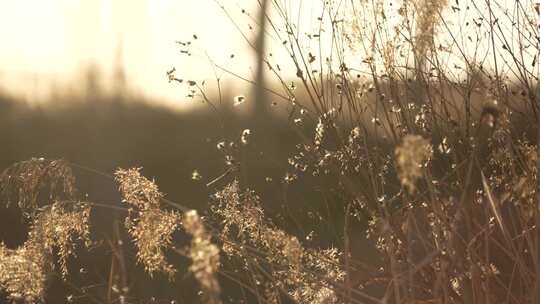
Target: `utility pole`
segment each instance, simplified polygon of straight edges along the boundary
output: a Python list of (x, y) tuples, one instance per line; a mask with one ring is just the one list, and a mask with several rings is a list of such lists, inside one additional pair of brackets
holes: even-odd
[(268, 106), (265, 89), (265, 61), (264, 57), (265, 55), (266, 39), (265, 35), (266, 29), (268, 5), (269, 0), (259, 0), (260, 6), (261, 6), (258, 19), (260, 26), (255, 45), (255, 49), (257, 58), (256, 75), (255, 83), (256, 82), (254, 93), (255, 116), (259, 121), (258, 125), (267, 120), (268, 118)]

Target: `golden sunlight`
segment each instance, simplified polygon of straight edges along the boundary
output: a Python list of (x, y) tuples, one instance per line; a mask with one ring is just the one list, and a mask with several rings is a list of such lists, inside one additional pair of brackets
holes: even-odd
[[(99, 87), (106, 91), (114, 90), (123, 85), (118, 73), (124, 76), (125, 82), (130, 92), (177, 106), (182, 106), (183, 93), (179, 92), (179, 88), (167, 82), (166, 71), (176, 66), (178, 73), (196, 79), (212, 73), (207, 59), (200, 55), (206, 52), (213, 60), (222, 61), (233, 52), (245, 59), (251, 52), (240, 42), (241, 36), (215, 1), (173, 0), (101, 0), (97, 1), (69, 0), (40, 1), (36, 0), (8, 1), (2, 0), (0, 4), (0, 39), (2, 43), (0, 50), (0, 88), (10, 94), (24, 98), (30, 102), (46, 100), (57, 91), (78, 94), (84, 91), (89, 71), (95, 73)], [(187, 60), (180, 56), (180, 48), (176, 41), (192, 39), (194, 34), (198, 36), (197, 45), (200, 54)]]

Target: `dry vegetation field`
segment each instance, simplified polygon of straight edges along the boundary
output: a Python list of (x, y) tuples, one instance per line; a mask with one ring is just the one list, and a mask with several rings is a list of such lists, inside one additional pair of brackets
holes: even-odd
[[(369, 1), (323, 1), (321, 11), (313, 12), (312, 28), (300, 26), (288, 1), (260, 1), (262, 12), (244, 13), (254, 26), (242, 34), (259, 55), (253, 79), (253, 94), (242, 96), (221, 86), (221, 75), (240, 77), (214, 62), (215, 81), (203, 84), (186, 78), (173, 68), (163, 80), (188, 89), (190, 97), (208, 104), (208, 112), (177, 115), (148, 106), (107, 101), (39, 112), (4, 100), (0, 134), (5, 142), (0, 181), (1, 208), (0, 285), (3, 301), (18, 303), (389, 303), (401, 304), (486, 303), (540, 303), (540, 209), (539, 180), (540, 158), (538, 148), (540, 111), (537, 61), (540, 48), (539, 5), (529, 1), (483, 1), (405, 0), (401, 2)], [(276, 41), (289, 62), (274, 62), (273, 50), (264, 51), (265, 41)], [(190, 55), (197, 36), (178, 43), (183, 55)], [(235, 110), (251, 102), (256, 113), (246, 116), (236, 116)], [(281, 69), (293, 67), (297, 78), (290, 80)]]

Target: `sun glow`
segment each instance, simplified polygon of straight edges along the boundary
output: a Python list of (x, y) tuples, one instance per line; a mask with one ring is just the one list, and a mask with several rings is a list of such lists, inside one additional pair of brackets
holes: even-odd
[(84, 93), (84, 82), (90, 70), (96, 72), (98, 85), (106, 92), (116, 90), (121, 83), (118, 72), (125, 76), (125, 82), (130, 92), (181, 107), (184, 95), (177, 87), (168, 83), (165, 72), (174, 66), (179, 73), (195, 78), (213, 73), (204, 58), (193, 57), (187, 60), (181, 56), (176, 41), (192, 38), (195, 33), (199, 38), (197, 48), (217, 61), (221, 61), (232, 53), (249, 55), (249, 50), (238, 44), (239, 34), (214, 1), (176, 0), (106, 0), (94, 1), (56, 0), (50, 1), (28, 0), (14, 1), (0, 0), (0, 40), (2, 44), (0, 51), (0, 88), (10, 94), (24, 98), (31, 102), (46, 100), (57, 90)]
[[(212, 82), (215, 77), (212, 60), (246, 79), (253, 79), (255, 66), (254, 53), (247, 40), (253, 43), (257, 30), (258, 0), (80, 0), (22, 0), (18, 1), (0, 0), (0, 90), (32, 102), (48, 100), (56, 94), (84, 94), (96, 86), (106, 93), (125, 92), (170, 105), (176, 108), (188, 108), (193, 104), (186, 97), (189, 93), (188, 89), (167, 81), (167, 71), (175, 70), (175, 76), (181, 79)], [(288, 39), (283, 26), (286, 18), (299, 40), (297, 47), (310, 54), (309, 62), (323, 63), (324, 59), (341, 49), (332, 38), (333, 29), (330, 21), (325, 20), (325, 29), (320, 26), (331, 8), (326, 1), (287, 1), (282, 2), (291, 15), (281, 15), (275, 8), (269, 12), (269, 19), (277, 23), (277, 31), (267, 29), (267, 45), (266, 58), (273, 64), (280, 64), (284, 76), (293, 80), (298, 72), (283, 41)], [(438, 38), (438, 43), (450, 46), (442, 58), (452, 67), (464, 66), (459, 59), (460, 53), (456, 47), (472, 45), (473, 36), (483, 35), (470, 30), (460, 31), (469, 12), (455, 13), (448, 12), (442, 36)], [(362, 66), (362, 60), (369, 56), (371, 48), (366, 42), (369, 35), (359, 39), (365, 47), (353, 55), (350, 49), (342, 52), (349, 57), (348, 64)], [(226, 86), (233, 96), (247, 93), (245, 86), (238, 90), (240, 82), (233, 82), (234, 76)], [(488, 39), (482, 38), (483, 43), (463, 48), (472, 52), (489, 50)], [(387, 16), (389, 30), (402, 21), (399, 15)], [(178, 42), (192, 41), (189, 53)], [(347, 14), (353, 11), (350, 7), (340, 7), (341, 12)], [(89, 75), (93, 75), (94, 87), (89, 87)], [(533, 61), (534, 54), (525, 54), (527, 61)], [(467, 72), (455, 72), (457, 79)], [(397, 10), (389, 4), (385, 11)], [(311, 38), (313, 33), (319, 33), (316, 40)], [(377, 43), (384, 44), (389, 41), (382, 39)], [(456, 33), (452, 40), (448, 32)], [(504, 60), (506, 54), (497, 54)], [(367, 14), (366, 21), (374, 16)], [(405, 62), (411, 58), (405, 56)]]

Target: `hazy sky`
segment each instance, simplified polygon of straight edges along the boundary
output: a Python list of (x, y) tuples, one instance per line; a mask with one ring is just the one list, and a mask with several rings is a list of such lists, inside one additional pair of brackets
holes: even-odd
[[(213, 60), (248, 78), (252, 77), (253, 53), (241, 36), (239, 29), (249, 34), (249, 27), (257, 28), (247, 13), (257, 16), (258, 1), (254, 0), (0, 0), (0, 89), (24, 97), (30, 101), (46, 100), (50, 92), (71, 90), (76, 93), (85, 90), (84, 82), (89, 66), (99, 70), (99, 83), (106, 89), (110, 89), (116, 84), (114, 75), (119, 68), (123, 69), (130, 89), (135, 93), (176, 106), (186, 105), (186, 91), (167, 82), (166, 71), (175, 66), (179, 78), (199, 80), (212, 78), (212, 72), (207, 55)], [(289, 12), (302, 12), (299, 18), (292, 16), (294, 23), (301, 22), (300, 35), (314, 31), (323, 0), (283, 0)], [(187, 57), (179, 52), (184, 48), (175, 42), (192, 40), (195, 33), (198, 38), (192, 46), (193, 56)], [(292, 68), (285, 55), (274, 52), (274, 61), (280, 62), (282, 67)], [(215, 1), (223, 3), (230, 14), (231, 21)], [(330, 40), (323, 40), (331, 34), (326, 32), (321, 37), (322, 45), (331, 45)], [(281, 42), (271, 38), (269, 42), (281, 46)], [(462, 25), (464, 20), (455, 19), (455, 25)], [(468, 32), (458, 32), (462, 40)], [(463, 17), (470, 16), (468, 12), (462, 12)], [(236, 57), (232, 60), (228, 57), (234, 53)], [(502, 4), (512, 0), (502, 0)], [(448, 14), (450, 19), (456, 14)]]
[[(235, 64), (249, 67), (251, 53), (241, 41), (238, 32), (214, 0), (0, 0), (0, 40), (2, 44), (0, 51), (0, 87), (11, 93), (24, 96), (30, 100), (45, 98), (52, 87), (79, 90), (88, 66), (95, 66), (102, 73), (99, 79), (106, 89), (111, 83), (110, 78), (121, 63), (132, 89), (150, 97), (164, 99), (176, 104), (182, 96), (177, 87), (168, 84), (165, 72), (174, 66), (182, 77), (199, 78), (210, 73), (209, 66), (203, 52), (218, 62), (225, 62), (233, 51), (243, 62)], [(199, 56), (186, 57), (180, 54), (181, 47), (174, 41), (192, 39), (193, 33), (198, 36), (196, 51)], [(241, 11), (240, 7), (251, 1), (234, 1), (234, 6), (229, 6), (234, 17)]]

